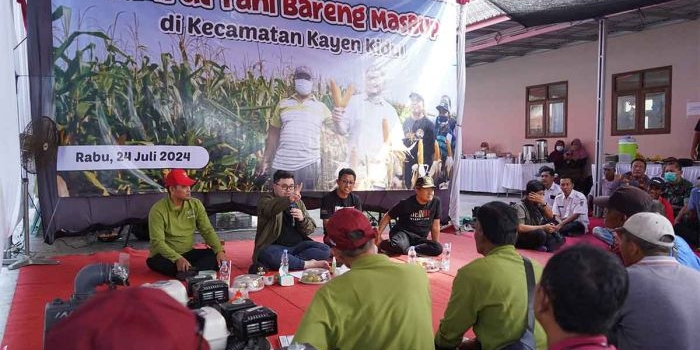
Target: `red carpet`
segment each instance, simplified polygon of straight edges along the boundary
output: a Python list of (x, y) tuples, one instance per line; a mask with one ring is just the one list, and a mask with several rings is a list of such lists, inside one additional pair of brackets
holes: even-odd
[[(117, 262), (119, 251), (83, 255), (70, 255), (58, 257), (60, 264), (55, 266), (34, 266), (24, 267), (20, 271), (3, 341), (0, 348), (11, 350), (29, 349), (34, 350), (43, 348), (44, 305), (55, 298), (68, 299), (73, 292), (73, 280), (78, 271), (84, 266), (98, 262)], [(319, 286), (297, 283), (292, 287), (271, 286), (249, 295), (256, 304), (265, 305), (278, 313), (279, 334), (286, 335), (293, 334), (305, 310)], [(477, 252), (474, 243), (473, 232), (460, 235), (446, 234), (441, 235), (441, 241), (453, 243), (452, 261), (450, 273), (438, 273), (428, 274), (431, 282), (433, 302), (433, 324), (436, 328), (443, 314), (450, 296), (452, 279), (460, 267), (480, 256)], [(149, 252), (127, 248), (122, 251), (130, 254), (130, 281), (132, 286), (138, 286), (144, 283), (165, 279), (162, 275), (150, 271), (144, 263)], [(253, 246), (253, 241), (226, 242), (226, 248), (233, 265), (232, 277), (246, 272), (248, 267)], [(531, 251), (520, 252), (544, 265), (551, 254)], [(567, 239), (567, 246), (583, 241), (604, 245), (590, 235)], [(277, 346), (276, 338), (273, 345)]]

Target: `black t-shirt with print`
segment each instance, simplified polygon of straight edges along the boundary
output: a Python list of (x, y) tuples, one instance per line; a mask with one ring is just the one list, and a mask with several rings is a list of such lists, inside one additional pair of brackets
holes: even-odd
[(434, 219), (440, 219), (441, 205), (439, 197), (435, 197), (429, 202), (424, 205), (419, 204), (416, 199), (416, 194), (401, 201), (387, 213), (390, 217), (398, 221), (394, 229), (408, 231), (426, 237), (431, 230)]

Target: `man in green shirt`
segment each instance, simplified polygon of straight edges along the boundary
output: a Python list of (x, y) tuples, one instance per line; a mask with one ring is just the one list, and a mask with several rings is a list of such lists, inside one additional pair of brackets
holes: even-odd
[(420, 266), (393, 262), (385, 255), (377, 254), (377, 249), (373, 242), (376, 234), (369, 221), (358, 209), (346, 208), (336, 212), (327, 223), (328, 240), (335, 258), (350, 267), (350, 271), (334, 278), (317, 291), (311, 304), (306, 311), (293, 340), (300, 344), (308, 344), (317, 349), (433, 349), (431, 299), (427, 275)]
[[(191, 187), (196, 181), (187, 176), (186, 172), (181, 169), (173, 169), (165, 176), (165, 184), (169, 196), (160, 200), (153, 205), (149, 213), (150, 254), (146, 262), (151, 269), (162, 274), (173, 277), (184, 277), (187, 272), (193, 269), (197, 271), (208, 270), (217, 270), (221, 262), (228, 259), (217, 235), (209, 220), (203, 205), (198, 199), (191, 197)], [(195, 229), (199, 230), (206, 243), (211, 248), (201, 249), (193, 249)]]
[[(476, 214), (475, 239), (477, 251), (484, 256), (460, 268), (453, 282), (451, 297), (435, 338), (435, 349), (453, 349), (457, 347), (471, 349), (480, 348), (484, 350), (498, 349), (520, 339), (527, 325), (528, 296), (525, 270), (522, 257), (517, 253), (514, 246), (517, 234), (518, 220), (515, 208), (501, 202), (494, 201), (481, 206)], [(535, 336), (537, 349), (546, 349), (546, 336), (540, 324), (535, 322)], [(478, 338), (463, 342), (464, 333), (471, 327)], [(536, 279), (540, 278), (543, 267), (532, 261)]]

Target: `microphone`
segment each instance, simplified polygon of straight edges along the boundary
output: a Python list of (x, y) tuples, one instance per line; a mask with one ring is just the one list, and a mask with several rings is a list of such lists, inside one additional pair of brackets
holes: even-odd
[[(291, 213), (291, 209), (298, 208), (296, 202), (292, 202), (289, 206), (289, 209)], [(296, 226), (296, 221), (294, 217), (292, 217), (292, 226)]]

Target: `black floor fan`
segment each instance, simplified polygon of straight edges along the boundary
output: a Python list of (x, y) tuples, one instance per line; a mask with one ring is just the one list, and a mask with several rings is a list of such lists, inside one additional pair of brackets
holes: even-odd
[(22, 257), (7, 267), (12, 270), (31, 265), (54, 265), (60, 263), (56, 260), (33, 257), (30, 248), (29, 200), (30, 200), (28, 174), (36, 174), (37, 169), (48, 165), (55, 161), (58, 142), (58, 132), (54, 121), (47, 117), (43, 117), (38, 120), (31, 122), (20, 136), (20, 145), (22, 172), (22, 187), (21, 200), (23, 219), (23, 247), (21, 251)]

